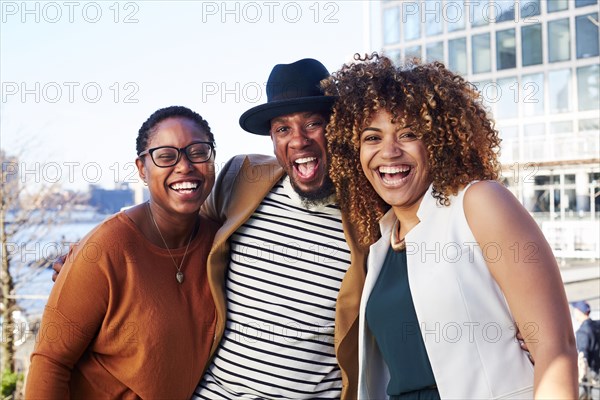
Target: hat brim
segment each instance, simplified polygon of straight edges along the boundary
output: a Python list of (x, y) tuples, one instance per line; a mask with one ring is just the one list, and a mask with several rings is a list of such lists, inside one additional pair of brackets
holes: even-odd
[(240, 126), (245, 130), (251, 133), (259, 135), (270, 135), (270, 121), (274, 118), (280, 116), (298, 112), (315, 112), (319, 111), (330, 112), (333, 104), (336, 99), (336, 96), (312, 96), (308, 97), (278, 101), (274, 101), (251, 108), (242, 114), (239, 120)]

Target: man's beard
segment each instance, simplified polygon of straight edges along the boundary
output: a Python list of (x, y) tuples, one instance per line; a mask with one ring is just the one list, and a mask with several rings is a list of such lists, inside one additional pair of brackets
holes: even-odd
[(329, 176), (326, 176), (323, 181), (322, 185), (318, 188), (314, 190), (310, 191), (304, 191), (299, 188), (295, 183), (293, 179), (290, 179), (291, 184), (295, 192), (300, 196), (302, 203), (305, 208), (313, 208), (321, 206), (330, 204), (331, 201), (330, 198), (335, 192), (333, 184)]

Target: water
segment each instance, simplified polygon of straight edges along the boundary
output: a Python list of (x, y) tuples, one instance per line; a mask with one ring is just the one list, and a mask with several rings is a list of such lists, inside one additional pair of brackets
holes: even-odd
[(33, 229), (23, 232), (10, 243), (8, 252), (11, 256), (11, 273), (15, 285), (17, 297), (17, 304), (30, 320), (41, 316), (49, 294), (53, 286), (51, 262), (38, 268), (33, 268), (29, 266), (45, 258), (55, 259), (59, 254), (66, 254), (71, 244), (77, 242), (91, 230), (101, 222), (103, 218), (94, 221), (70, 222), (51, 227), (45, 227), (42, 232), (34, 235)]

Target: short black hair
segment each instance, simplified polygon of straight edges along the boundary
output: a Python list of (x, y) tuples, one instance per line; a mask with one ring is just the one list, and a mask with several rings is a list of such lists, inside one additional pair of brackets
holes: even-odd
[(212, 133), (207, 121), (201, 116), (199, 114), (188, 108), (183, 106), (170, 106), (156, 111), (144, 122), (138, 132), (136, 143), (137, 155), (146, 150), (149, 138), (154, 131), (155, 127), (161, 122), (166, 119), (174, 117), (180, 117), (188, 119), (193, 122), (208, 135), (209, 139), (213, 146), (213, 149), (216, 145), (213, 133)]

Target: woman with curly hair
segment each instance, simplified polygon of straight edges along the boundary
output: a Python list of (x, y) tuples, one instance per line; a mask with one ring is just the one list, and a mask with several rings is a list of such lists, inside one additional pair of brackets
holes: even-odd
[[(327, 94), (339, 96), (327, 131), (328, 149), (331, 155), (330, 170), (342, 211), (350, 215), (364, 246), (371, 246), (366, 280), (361, 302), (359, 350), (359, 399), (392, 399), (577, 398), (576, 355), (568, 305), (556, 261), (537, 224), (511, 193), (499, 183), (498, 134), (480, 102), (473, 86), (438, 62), (423, 64), (416, 61), (398, 68), (386, 57), (375, 54), (345, 65), (323, 84)], [(515, 329), (520, 330), (535, 361), (533, 366), (514, 338)]]

